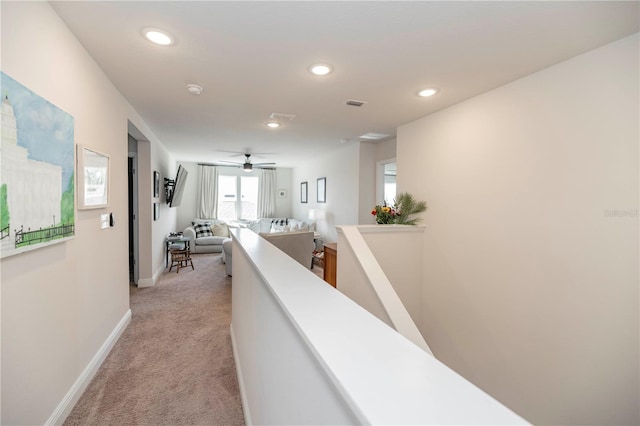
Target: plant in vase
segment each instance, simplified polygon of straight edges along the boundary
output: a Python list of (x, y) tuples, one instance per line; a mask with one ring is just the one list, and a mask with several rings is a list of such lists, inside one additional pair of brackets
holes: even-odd
[(373, 214), (376, 218), (376, 222), (379, 224), (391, 224), (395, 223), (396, 211), (390, 207), (386, 206), (386, 202), (381, 206), (377, 204), (371, 212), (372, 216)]
[(371, 214), (375, 216), (377, 224), (393, 224), (416, 225), (420, 218), (411, 218), (411, 216), (425, 211), (427, 207), (425, 201), (416, 201), (410, 193), (406, 192), (402, 192), (395, 197), (393, 207), (388, 206), (384, 202), (382, 206), (377, 205), (372, 209)]

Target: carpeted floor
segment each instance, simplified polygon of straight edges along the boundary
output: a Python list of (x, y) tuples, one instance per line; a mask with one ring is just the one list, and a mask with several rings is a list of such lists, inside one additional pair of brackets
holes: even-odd
[(131, 286), (130, 301), (132, 313), (131, 322), (66, 420), (64, 425), (242, 425), (244, 421), (232, 352), (229, 328), (231, 317), (231, 278), (227, 277), (219, 254), (195, 254), (193, 258), (195, 269), (181, 269), (179, 273), (165, 271), (155, 287), (139, 289)]

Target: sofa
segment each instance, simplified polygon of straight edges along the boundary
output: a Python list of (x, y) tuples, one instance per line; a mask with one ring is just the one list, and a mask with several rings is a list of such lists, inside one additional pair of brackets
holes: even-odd
[(229, 238), (229, 225), (222, 221), (214, 219), (194, 219), (191, 226), (184, 229), (183, 236), (190, 238), (191, 242), (190, 246), (192, 253), (221, 253), (224, 240)]
[(315, 231), (315, 224), (290, 218), (262, 218), (254, 220), (247, 220), (233, 221), (229, 223), (215, 219), (194, 219), (189, 227), (184, 229), (183, 236), (191, 239), (191, 253), (223, 253), (223, 261), (225, 256), (223, 249), (224, 240), (230, 237), (229, 228), (237, 227), (244, 228), (248, 228), (259, 234), (263, 233), (282, 232)]
[[(257, 220), (231, 225), (250, 229), (258, 234), (270, 242), (285, 253), (306, 267), (311, 269), (312, 261), (312, 254), (315, 247), (314, 238), (314, 232), (315, 226), (306, 222), (293, 219), (283, 218), (262, 218)], [(223, 248), (222, 257), (225, 264), (225, 271), (227, 275), (232, 276), (232, 240), (229, 238), (223, 241)]]

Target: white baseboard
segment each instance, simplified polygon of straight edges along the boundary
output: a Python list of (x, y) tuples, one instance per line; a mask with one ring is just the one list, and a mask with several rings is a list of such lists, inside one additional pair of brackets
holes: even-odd
[(161, 265), (157, 270), (153, 277), (153, 284), (155, 285), (158, 281), (160, 278), (160, 277), (165, 270), (165, 269), (164, 265)]
[(63, 423), (71, 411), (107, 356), (131, 320), (131, 311), (129, 308), (126, 313), (113, 330), (75, 382), (65, 396), (45, 423), (45, 425), (59, 425)]
[(245, 422), (245, 426), (251, 426), (252, 424), (249, 406), (241, 368), (241, 366), (236, 346), (236, 342), (233, 329), (233, 323), (230, 326), (230, 333), (232, 345), (234, 359), (237, 376), (241, 398)]
[(140, 279), (138, 280), (137, 285), (139, 288), (150, 287), (155, 285), (158, 281), (165, 268), (163, 264), (156, 272), (155, 272), (152, 278), (148, 278)]
[(137, 283), (137, 287), (139, 288), (150, 287), (155, 285), (155, 282), (153, 278), (146, 278), (144, 279), (139, 279)]

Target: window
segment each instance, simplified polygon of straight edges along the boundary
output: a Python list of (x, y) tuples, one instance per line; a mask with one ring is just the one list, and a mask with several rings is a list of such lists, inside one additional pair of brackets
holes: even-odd
[(258, 176), (241, 176), (219, 175), (218, 180), (218, 201), (217, 212), (218, 219), (226, 221), (241, 219), (257, 219)]

